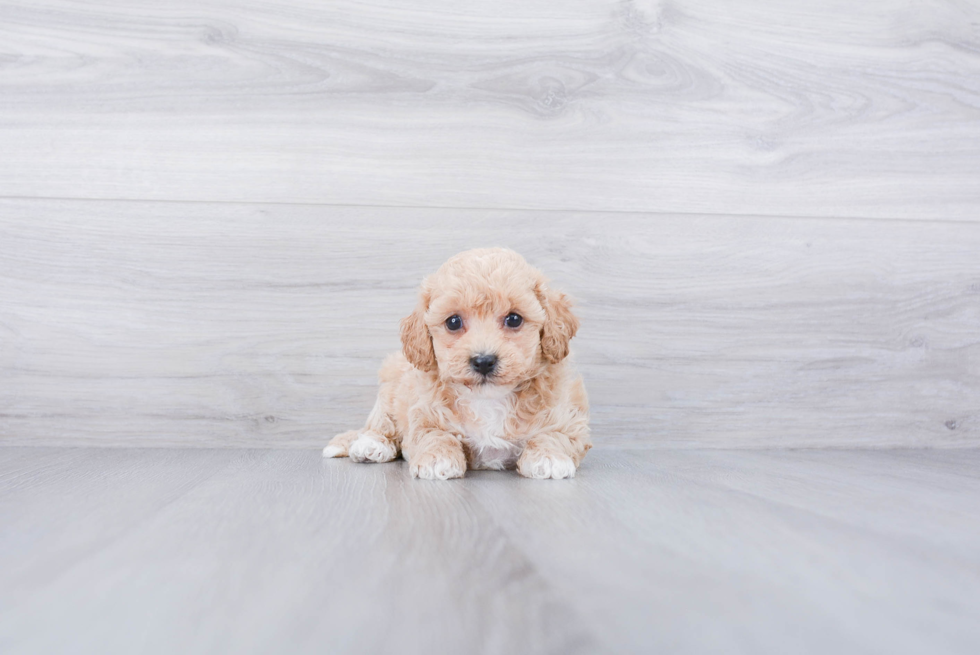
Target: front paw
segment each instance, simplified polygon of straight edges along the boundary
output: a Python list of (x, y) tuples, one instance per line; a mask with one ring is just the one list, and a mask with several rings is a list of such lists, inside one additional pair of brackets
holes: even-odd
[(413, 478), (433, 480), (444, 480), (463, 477), (466, 470), (466, 462), (462, 451), (458, 453), (442, 453), (424, 452), (416, 454), (410, 461), (410, 472)]
[(575, 477), (576, 466), (574, 461), (566, 455), (554, 452), (546, 453), (525, 451), (517, 462), (517, 472), (524, 477), (535, 479), (562, 479)]

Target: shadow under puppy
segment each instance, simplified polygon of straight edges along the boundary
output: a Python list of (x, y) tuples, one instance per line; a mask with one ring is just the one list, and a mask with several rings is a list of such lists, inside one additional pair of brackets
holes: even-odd
[(433, 275), (422, 281), (417, 309), (401, 322), (402, 352), (389, 356), (381, 366), (379, 395), (364, 428), (335, 435), (323, 452), (324, 457), (348, 457), (357, 462), (388, 462), (403, 454), (413, 477), (428, 479), (461, 478), (467, 469), (515, 469), (526, 478), (571, 478), (591, 445), (588, 423), (588, 403), (583, 381), (568, 364), (569, 342), (579, 326), (566, 295), (548, 288), (546, 278), (514, 251), (499, 248), (470, 250), (452, 257)]

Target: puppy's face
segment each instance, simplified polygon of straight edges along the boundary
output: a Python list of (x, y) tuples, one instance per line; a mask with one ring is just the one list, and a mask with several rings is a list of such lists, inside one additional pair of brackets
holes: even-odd
[(469, 279), (446, 290), (435, 289), (426, 316), (440, 375), (445, 380), (470, 386), (484, 384), (512, 385), (534, 376), (540, 363), (540, 332), (545, 319), (545, 312), (533, 292), (533, 287), (525, 280), (513, 279), (503, 288), (478, 279)]
[(575, 333), (577, 321), (571, 313), (568, 300), (561, 294), (547, 289), (543, 276), (512, 251), (501, 249), (467, 251), (454, 257), (423, 283), (419, 309), (402, 323), (403, 351), (414, 365), (423, 370), (436, 370), (442, 380), (472, 386), (489, 384), (511, 386), (536, 376), (546, 364), (559, 362), (568, 352), (568, 341)]

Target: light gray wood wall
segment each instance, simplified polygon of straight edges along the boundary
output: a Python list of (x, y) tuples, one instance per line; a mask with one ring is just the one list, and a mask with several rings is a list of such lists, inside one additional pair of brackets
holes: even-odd
[(363, 204), (977, 219), (980, 149), (980, 7), (972, 1), (830, 0), (802, 3), (698, 1), (517, 0), (467, 4), (449, 0), (381, 1), (132, 0), (108, 2), (7, 2), (0, 11), (0, 145), (0, 194), (21, 196), (299, 202)]
[(396, 321), (412, 307), (415, 284), (448, 256), (465, 247), (500, 244), (517, 248), (579, 300), (584, 325), (574, 346), (592, 397), (597, 442), (657, 446), (977, 446), (980, 424), (980, 6), (967, 2), (766, 3), (762, 2), (438, 2), (74, 2), (56, 0), (0, 6), (0, 440), (10, 444), (62, 444), (311, 446), (359, 422), (371, 403), (376, 365), (397, 344)]
[(596, 437), (602, 443), (690, 446), (974, 446), (980, 433), (980, 268), (980, 225), (973, 223), (614, 214), (198, 203), (2, 200), (2, 373), (3, 439), (12, 443), (265, 444), (316, 445), (338, 430), (359, 426), (373, 402), (376, 369), (385, 353), (398, 348), (397, 321), (414, 307), (417, 281), (458, 250), (480, 245), (516, 247), (578, 300), (583, 326), (574, 348), (593, 400)]

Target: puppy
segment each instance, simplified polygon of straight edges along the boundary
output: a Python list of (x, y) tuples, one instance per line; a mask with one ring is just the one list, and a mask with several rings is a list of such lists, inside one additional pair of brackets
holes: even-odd
[(467, 469), (515, 469), (526, 478), (571, 478), (591, 445), (588, 422), (588, 401), (582, 380), (565, 360), (579, 324), (565, 295), (548, 287), (544, 276), (513, 251), (499, 248), (470, 250), (453, 257), (422, 283), (417, 309), (400, 323), (403, 352), (389, 356), (381, 366), (379, 395), (363, 429), (337, 434), (323, 450), (323, 457), (348, 457), (357, 462), (388, 462), (402, 454), (413, 477), (442, 480), (462, 477)]

